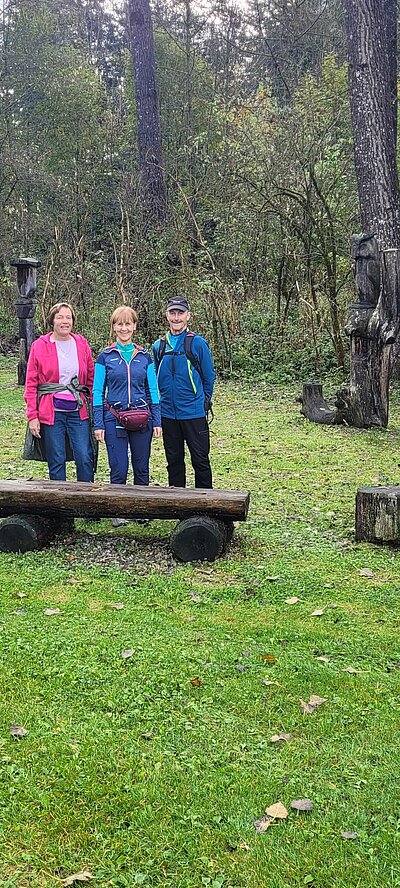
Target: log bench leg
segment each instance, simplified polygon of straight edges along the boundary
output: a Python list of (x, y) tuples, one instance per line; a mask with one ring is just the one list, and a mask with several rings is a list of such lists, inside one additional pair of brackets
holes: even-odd
[(59, 533), (70, 532), (74, 527), (73, 520), (65, 519), (58, 521), (46, 519), (32, 515), (20, 515), (16, 514), (3, 519), (0, 524), (0, 552), (18, 552), (23, 553), (41, 549), (48, 545)]
[(233, 531), (233, 523), (220, 521), (206, 516), (193, 516), (179, 522), (171, 534), (171, 546), (174, 556), (181, 562), (201, 561), (213, 561), (223, 553), (232, 537)]

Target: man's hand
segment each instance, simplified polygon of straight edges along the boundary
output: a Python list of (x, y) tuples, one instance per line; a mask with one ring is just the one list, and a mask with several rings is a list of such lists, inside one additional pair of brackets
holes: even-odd
[(104, 429), (96, 429), (94, 433), (95, 435), (96, 440), (101, 443), (104, 443), (105, 439), (105, 433)]
[(153, 437), (157, 438), (161, 438), (162, 436), (162, 430), (161, 426), (157, 426), (153, 427)]
[(40, 422), (38, 418), (36, 418), (29, 421), (29, 428), (31, 432), (34, 437), (39, 438), (41, 437), (40, 432)]

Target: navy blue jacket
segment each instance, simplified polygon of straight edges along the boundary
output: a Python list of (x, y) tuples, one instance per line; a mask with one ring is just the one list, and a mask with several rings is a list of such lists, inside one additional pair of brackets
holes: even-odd
[(136, 345), (131, 360), (127, 363), (114, 343), (103, 350), (96, 359), (93, 389), (93, 402), (94, 424), (95, 429), (104, 429), (104, 421), (112, 417), (105, 405), (106, 400), (113, 407), (118, 405), (118, 409), (123, 410), (146, 403), (150, 408), (153, 426), (161, 426), (159, 397), (154, 366), (151, 356), (146, 350)]
[(166, 333), (166, 351), (160, 362), (158, 358), (160, 338), (153, 345), (154, 360), (160, 397), (161, 415), (166, 418), (177, 419), (191, 419), (206, 416), (205, 397), (209, 402), (212, 397), (215, 380), (215, 373), (211, 353), (207, 343), (200, 335), (194, 334), (192, 342), (192, 352), (201, 369), (203, 380), (186, 355), (184, 349), (185, 329), (179, 337), (173, 337), (170, 333)]

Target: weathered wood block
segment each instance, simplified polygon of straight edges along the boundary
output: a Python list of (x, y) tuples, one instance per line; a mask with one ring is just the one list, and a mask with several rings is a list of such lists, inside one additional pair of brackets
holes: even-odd
[(366, 541), (378, 543), (400, 543), (400, 487), (367, 487), (359, 488), (356, 497), (356, 541)]

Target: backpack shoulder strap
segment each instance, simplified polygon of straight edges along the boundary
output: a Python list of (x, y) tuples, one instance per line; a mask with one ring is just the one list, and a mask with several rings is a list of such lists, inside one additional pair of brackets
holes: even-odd
[(184, 348), (185, 354), (187, 358), (198, 373), (203, 383), (204, 383), (204, 376), (199, 362), (193, 351), (193, 341), (196, 335), (193, 331), (187, 331), (184, 340)]
[(160, 337), (160, 343), (157, 356), (158, 364), (160, 364), (163, 357), (164, 357), (166, 349), (166, 336), (164, 335)]

